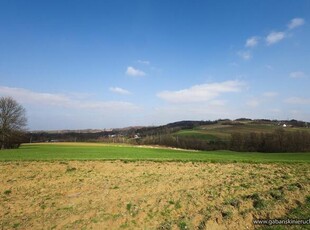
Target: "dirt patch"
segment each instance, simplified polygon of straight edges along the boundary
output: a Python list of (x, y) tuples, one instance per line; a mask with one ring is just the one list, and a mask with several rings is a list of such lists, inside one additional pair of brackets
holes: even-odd
[(74, 229), (118, 229), (122, 228), (137, 229), (253, 229), (252, 218), (271, 218), (282, 217), (292, 208), (303, 202), (310, 190), (310, 168), (308, 164), (250, 164), (188, 163), (174, 162), (158, 163), (154, 162), (90, 161), (70, 161), (58, 162), (0, 162), (0, 226), (4, 229), (61, 229), (65, 228)]

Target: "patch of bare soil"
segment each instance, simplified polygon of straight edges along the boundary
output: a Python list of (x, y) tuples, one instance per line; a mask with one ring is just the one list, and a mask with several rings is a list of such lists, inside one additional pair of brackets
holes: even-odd
[(7, 229), (119, 229), (125, 228), (130, 229), (254, 229), (252, 222), (253, 218), (273, 218), (282, 217), (292, 208), (303, 202), (310, 190), (310, 179), (309, 164), (253, 164), (235, 163), (231, 164), (209, 163), (148, 162), (96, 161), (75, 161), (61, 162), (0, 162), (0, 228)]

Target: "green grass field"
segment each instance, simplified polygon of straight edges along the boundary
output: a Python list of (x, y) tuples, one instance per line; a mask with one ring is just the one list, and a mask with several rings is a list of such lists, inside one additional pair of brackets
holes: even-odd
[(310, 163), (310, 153), (250, 153), (227, 151), (190, 151), (162, 148), (142, 147), (136, 146), (88, 143), (45, 143), (41, 144), (24, 144), (18, 149), (6, 150), (0, 151), (0, 161), (31, 160), (113, 160), (129, 160), (133, 161), (140, 160), (167, 161), (194, 161), (229, 162), (277, 163), (277, 162), (298, 163)]

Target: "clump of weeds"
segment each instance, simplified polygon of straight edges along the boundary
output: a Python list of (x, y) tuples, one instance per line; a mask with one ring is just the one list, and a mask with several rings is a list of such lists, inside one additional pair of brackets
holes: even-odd
[(165, 221), (161, 223), (160, 224), (157, 228), (157, 230), (171, 230), (172, 228), (172, 222), (165, 220), (167, 221)]
[(284, 195), (282, 191), (277, 189), (273, 190), (272, 189), (269, 193), (272, 198), (276, 200), (282, 200), (284, 199)]
[(138, 211), (138, 206), (135, 205), (130, 202), (131, 203), (127, 203), (126, 205), (126, 209), (129, 213), (131, 216), (135, 216), (137, 215), (139, 210)]
[(224, 203), (224, 204), (234, 206), (232, 207), (239, 208), (241, 203), (239, 199), (235, 198), (229, 198), (231, 199), (227, 199)]
[(179, 200), (175, 202), (175, 209), (180, 209), (181, 207), (180, 201)]
[(66, 170), (66, 172), (72, 172), (78, 170), (74, 167), (68, 167)]
[(5, 195), (9, 195), (13, 192), (10, 190), (5, 190), (4, 193)]
[(258, 193), (255, 193), (253, 194), (245, 197), (248, 198), (249, 198), (253, 200), (253, 207), (258, 210), (260, 210), (264, 209), (267, 205), (266, 201), (260, 197)]

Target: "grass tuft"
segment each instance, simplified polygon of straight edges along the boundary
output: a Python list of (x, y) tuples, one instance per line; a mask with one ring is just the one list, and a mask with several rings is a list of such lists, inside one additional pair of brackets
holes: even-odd
[(74, 167), (68, 167), (66, 170), (66, 172), (72, 172), (78, 170)]
[(5, 190), (4, 193), (5, 195), (9, 195), (13, 192), (10, 190)]

